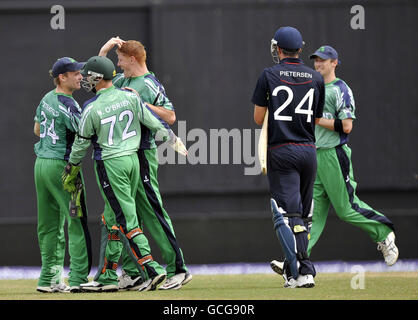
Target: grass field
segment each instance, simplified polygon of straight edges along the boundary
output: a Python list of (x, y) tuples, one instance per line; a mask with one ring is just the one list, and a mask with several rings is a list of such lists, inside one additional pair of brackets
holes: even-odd
[(352, 289), (351, 284), (354, 274), (348, 273), (321, 273), (315, 278), (316, 287), (308, 289), (283, 289), (283, 279), (277, 275), (273, 274), (216, 275), (195, 275), (192, 281), (180, 290), (145, 292), (85, 293), (70, 294), (56, 293), (40, 293), (36, 291), (37, 280), (0, 280), (0, 300), (137, 300), (266, 300), (387, 300), (418, 300), (418, 272), (365, 273), (364, 280), (364, 289)]

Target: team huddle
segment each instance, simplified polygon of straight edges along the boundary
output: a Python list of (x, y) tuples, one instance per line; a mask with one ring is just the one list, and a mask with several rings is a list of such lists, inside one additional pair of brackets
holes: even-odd
[[(44, 96), (36, 110), (34, 132), (41, 138), (35, 146), (35, 181), (38, 211), (38, 238), (42, 262), (42, 267), (37, 288), (39, 292), (100, 292), (124, 290), (146, 291), (179, 289), (192, 280), (176, 238), (171, 220), (163, 206), (157, 178), (158, 162), (155, 137), (157, 133), (179, 153), (187, 157), (187, 149), (170, 127), (176, 120), (175, 112), (162, 84), (147, 67), (145, 47), (139, 42), (133, 40), (125, 41), (116, 36), (104, 44), (97, 55), (82, 63), (68, 57), (57, 59), (50, 72), (56, 87)], [(351, 161), (351, 150), (347, 144), (355, 116), (355, 105), (352, 91), (345, 82), (335, 76), (335, 70), (340, 62), (336, 50), (330, 46), (322, 46), (309, 57), (314, 60), (315, 70), (305, 66), (299, 55), (304, 44), (300, 31), (291, 27), (278, 28), (271, 42), (271, 52), (275, 65), (264, 70), (259, 78), (252, 99), (255, 123), (262, 125), (266, 116), (268, 127), (267, 172), (270, 189), (274, 228), (285, 255), (284, 262), (274, 260), (270, 262), (272, 269), (284, 277), (286, 288), (310, 288), (314, 286), (315, 268), (310, 258), (311, 251), (322, 233), (331, 203), (340, 219), (357, 226), (369, 234), (382, 252), (387, 265), (392, 265), (398, 260), (398, 250), (395, 244), (394, 226), (388, 218), (358, 199)], [(97, 183), (105, 205), (101, 219), (101, 241), (98, 270), (92, 281), (88, 281), (92, 263), (91, 239), (87, 224), (86, 192), (81, 164), (91, 144), (93, 148), (94, 169)], [(64, 234), (64, 221), (68, 222), (68, 250), (70, 258), (70, 269), (67, 286), (62, 280), (66, 244)], [(153, 237), (161, 252), (165, 268), (153, 259), (144, 228)], [(80, 107), (71, 94), (82, 87), (95, 95)], [(118, 65), (124, 72), (116, 75), (114, 63), (105, 56), (115, 47), (118, 57)], [(116, 274), (119, 263), (122, 270), (121, 275)]]
[[(175, 120), (175, 113), (162, 85), (146, 65), (146, 50), (139, 41), (123, 41), (117, 37), (111, 39), (101, 48), (98, 56), (93, 56), (84, 64), (67, 57), (58, 59), (50, 72), (57, 87), (44, 96), (36, 111), (34, 132), (41, 138), (36, 145), (35, 180), (38, 204), (38, 236), (42, 262), (42, 267), (37, 289), (41, 292), (63, 292), (135, 290), (142, 291), (179, 289), (193, 278), (185, 264), (182, 252), (177, 242), (171, 220), (163, 206), (157, 179), (158, 159), (154, 138), (157, 133), (179, 153), (186, 156), (187, 150), (182, 142), (169, 127)], [(86, 191), (84, 185), (81, 163), (90, 145), (93, 145), (93, 156), (96, 179), (105, 204), (102, 216), (102, 231), (98, 272), (93, 281), (88, 282), (92, 261), (91, 240), (87, 225)], [(65, 251), (64, 224), (67, 219), (68, 225), (70, 268), (67, 285), (61, 281)], [(166, 269), (153, 259), (147, 239), (142, 230), (145, 226), (160, 248)], [(71, 95), (82, 87), (97, 94), (85, 103), (82, 109)], [(117, 47), (118, 64), (125, 73), (116, 75), (114, 63), (105, 56), (113, 47)], [(119, 260), (122, 260), (122, 275), (118, 277), (116, 272)]]

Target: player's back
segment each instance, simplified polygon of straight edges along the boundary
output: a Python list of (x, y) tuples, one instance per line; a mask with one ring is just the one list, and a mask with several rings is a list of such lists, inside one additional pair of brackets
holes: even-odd
[(83, 108), (83, 112), (80, 127), (80, 135), (83, 137), (91, 137), (94, 148), (94, 158), (97, 160), (104, 160), (116, 157), (133, 154), (137, 151), (141, 138), (141, 132), (138, 112), (139, 108), (136, 94), (118, 89), (113, 86), (112, 87), (100, 90), (95, 97), (86, 102)]
[(322, 117), (324, 98), (324, 84), (322, 76), (317, 72), (303, 64), (302, 60), (295, 58), (287, 58), (280, 61), (280, 63), (264, 70), (265, 80), (269, 95), (268, 99), (269, 119), (268, 127), (269, 135), (269, 146), (286, 143), (315, 143), (315, 118)]
[(35, 145), (34, 149), (37, 156), (41, 158), (68, 160), (71, 149), (78, 126), (79, 118), (81, 114), (81, 110), (78, 104), (71, 95), (56, 93), (55, 89), (47, 93), (42, 99), (36, 111), (35, 121), (40, 122), (40, 140)]

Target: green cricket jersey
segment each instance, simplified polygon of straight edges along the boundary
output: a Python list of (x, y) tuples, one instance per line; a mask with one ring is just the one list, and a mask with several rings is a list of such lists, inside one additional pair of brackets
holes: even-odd
[(68, 160), (71, 149), (78, 127), (79, 120), (81, 116), (81, 108), (71, 95), (60, 93), (56, 93), (55, 89), (45, 95), (37, 108), (34, 120), (40, 124), (40, 138), (39, 142), (35, 144), (34, 149), (36, 156), (42, 158)]
[[(137, 91), (143, 101), (157, 106), (161, 106), (169, 110), (174, 110), (173, 106), (166, 94), (163, 86), (151, 71), (141, 76), (126, 78), (123, 73), (117, 74), (113, 80), (113, 84), (118, 88), (129, 87)], [(149, 149), (156, 148), (155, 135), (147, 127), (143, 126), (141, 127), (142, 132), (141, 134), (142, 138), (140, 148), (143, 149)]]
[(93, 157), (97, 160), (104, 160), (136, 153), (139, 147), (141, 139), (141, 123), (146, 126), (153, 132), (159, 131), (165, 139), (173, 139), (174, 135), (168, 125), (163, 121), (155, 117), (154, 115), (135, 93), (113, 87), (100, 90), (95, 97), (87, 101), (83, 107), (83, 111), (79, 127), (78, 136), (75, 140), (70, 157), (70, 162), (77, 165), (85, 155), (87, 149), (92, 142), (94, 149)]
[[(351, 90), (347, 84), (342, 80), (337, 78), (333, 81), (325, 85), (325, 101), (323, 113), (323, 118), (330, 119), (339, 119), (343, 120), (348, 118), (355, 119), (355, 104), (353, 95)], [(317, 125), (316, 124), (315, 129), (316, 144), (317, 148), (330, 148), (342, 145), (348, 142), (348, 134), (336, 132)]]

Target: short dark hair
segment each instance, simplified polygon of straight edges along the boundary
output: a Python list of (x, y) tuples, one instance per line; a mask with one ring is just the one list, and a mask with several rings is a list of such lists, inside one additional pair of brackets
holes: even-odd
[(279, 48), (282, 50), (283, 54), (290, 57), (294, 57), (298, 55), (300, 52), (300, 48), (298, 49), (293, 49), (283, 48)]

